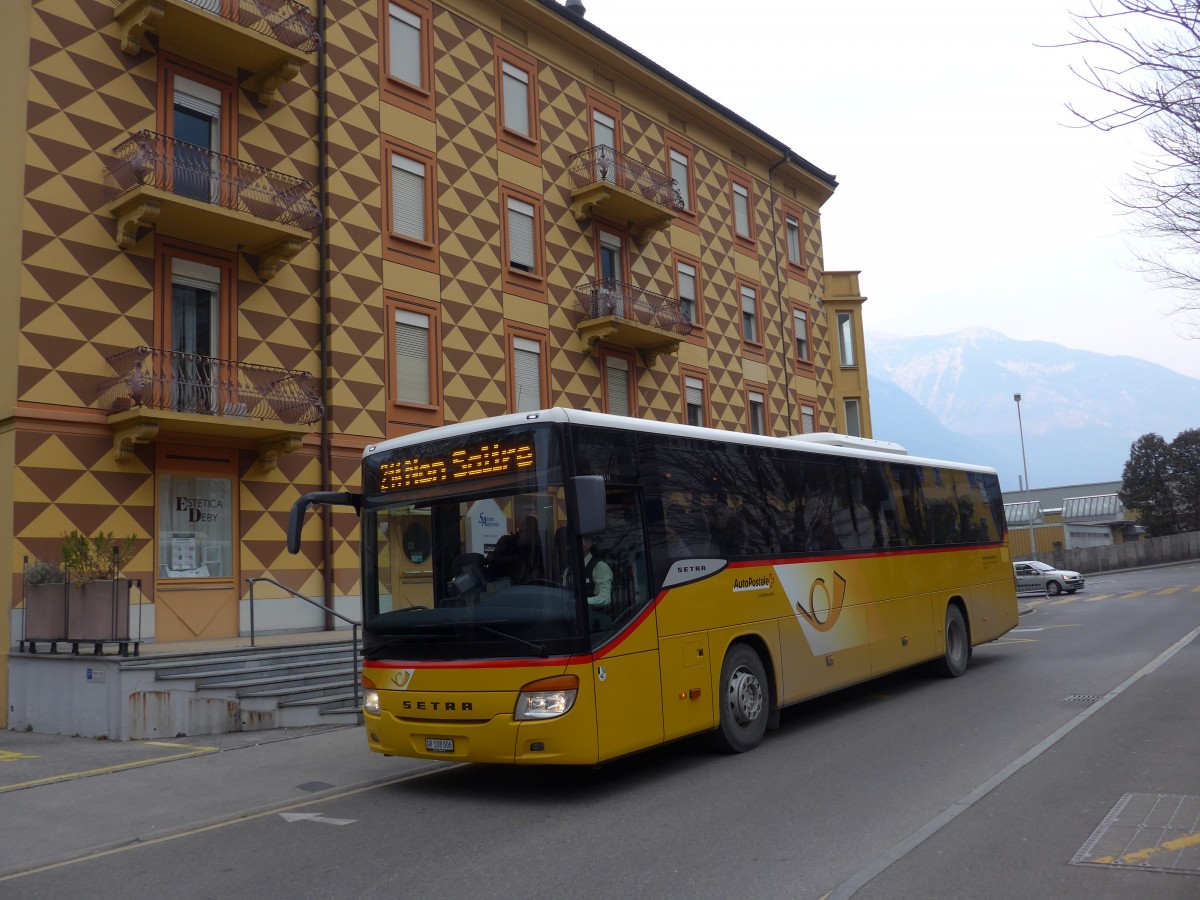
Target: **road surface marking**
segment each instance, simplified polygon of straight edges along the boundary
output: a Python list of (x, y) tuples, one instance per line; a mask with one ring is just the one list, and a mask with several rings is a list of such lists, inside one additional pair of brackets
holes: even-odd
[(310, 821), (314, 822), (341, 826), (355, 823), (358, 820), (324, 817), (317, 813), (281, 813), (280, 816), (286, 821), (290, 823), (297, 821)]
[(1160, 596), (1164, 595), (1168, 595), (1176, 593), (1182, 590), (1182, 587), (1170, 587), (1158, 591), (1156, 595)]
[(1200, 833), (1195, 833), (1167, 841), (1158, 846), (1144, 849), (1124, 854), (1120, 857), (1106, 856), (1093, 859), (1088, 862), (1100, 864), (1106, 864), (1117, 863), (1138, 865), (1143, 864), (1156, 854), (1166, 851), (1179, 851), (1196, 846), (1200, 846)]
[(1122, 595), (1122, 599), (1129, 599), (1143, 596), (1147, 594), (1149, 590), (1139, 590), (1126, 593)]
[(16, 751), (10, 751), (0, 750), (0, 762), (4, 762), (13, 761), (21, 759), (35, 759), (41, 757), (34, 755), (28, 755), (20, 753)]
[(161, 762), (183, 759), (219, 752), (219, 748), (211, 747), (202, 747), (161, 742), (144, 741), (136, 743), (151, 746), (178, 748), (187, 752), (166, 756), (140, 760), (77, 772), (61, 774), (40, 779), (0, 786), (0, 793), (59, 782), (134, 768)]
[(1090, 705), (1068, 722), (924, 825), (912, 832), (887, 852), (869, 863), (825, 896), (830, 900), (846, 900), (892, 865), (902, 859), (1026, 766), (1035, 760), (1133, 685), (1165, 664), (1200, 636), (1199, 626), (1169, 647), (1094, 704)]
[(1051, 602), (1050, 605), (1060, 605), (1069, 603), (1074, 602), (1077, 598), (1073, 596), (1071, 596)]
[(1102, 594), (1098, 595), (1090, 596), (1082, 598), (1084, 602), (1094, 602), (1111, 598), (1118, 595), (1112, 594)]

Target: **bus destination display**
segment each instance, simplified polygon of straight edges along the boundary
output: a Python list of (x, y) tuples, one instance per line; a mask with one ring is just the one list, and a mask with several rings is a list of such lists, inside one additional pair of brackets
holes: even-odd
[(509, 445), (498, 442), (485, 443), (477, 448), (459, 448), (442, 454), (406, 456), (382, 463), (379, 468), (379, 490), (385, 493), (448, 483), (469, 483), (473, 480), (532, 469), (536, 463), (533, 440), (524, 440)]

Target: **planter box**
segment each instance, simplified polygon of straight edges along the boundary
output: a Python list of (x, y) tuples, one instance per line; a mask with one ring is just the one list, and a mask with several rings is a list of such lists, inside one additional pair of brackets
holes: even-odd
[(67, 639), (71, 641), (90, 642), (129, 641), (129, 606), (131, 582), (126, 579), (93, 581), (79, 586), (72, 586), (69, 592), (67, 624)]
[(51, 642), (63, 641), (67, 639), (67, 628), (68, 586), (64, 583), (48, 583), (44, 584), (26, 584), (24, 631), (24, 639), (28, 641)]

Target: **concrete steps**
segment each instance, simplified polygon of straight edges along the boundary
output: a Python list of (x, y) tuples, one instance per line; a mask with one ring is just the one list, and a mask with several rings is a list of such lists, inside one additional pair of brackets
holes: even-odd
[(361, 724), (361, 691), (356, 698), (355, 688), (360, 677), (355, 666), (355, 653), (350, 639), (326, 642), (153, 655), (121, 660), (122, 676), (139, 679), (141, 690), (131, 695), (135, 707), (149, 711), (141, 727), (133, 726), (135, 738), (171, 733), (197, 734), (330, 724)]

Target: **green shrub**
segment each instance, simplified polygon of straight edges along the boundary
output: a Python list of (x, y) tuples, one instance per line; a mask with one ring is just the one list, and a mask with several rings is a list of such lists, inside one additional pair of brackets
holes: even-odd
[(57, 563), (35, 561), (25, 569), (25, 581), (27, 585), (61, 583), (66, 579), (63, 570)]
[(64, 535), (62, 543), (62, 568), (71, 573), (72, 583), (79, 585), (92, 581), (113, 578), (117, 572), (133, 555), (137, 537), (133, 535), (117, 540), (113, 533), (101, 533), (89, 539), (76, 530)]

